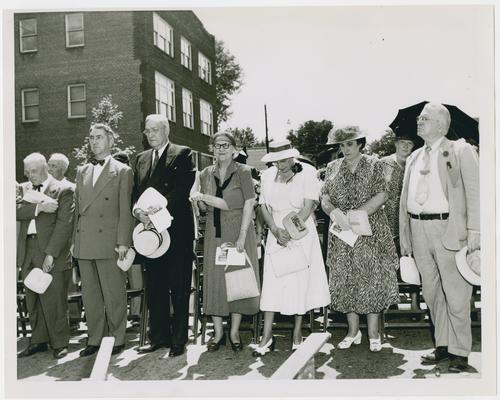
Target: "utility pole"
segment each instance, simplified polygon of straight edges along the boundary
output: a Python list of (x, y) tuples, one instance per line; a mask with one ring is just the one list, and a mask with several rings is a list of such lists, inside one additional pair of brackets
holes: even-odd
[(264, 105), (265, 119), (265, 139), (266, 149), (266, 153), (269, 153), (269, 142), (268, 133), (267, 116), (267, 110), (266, 105)]

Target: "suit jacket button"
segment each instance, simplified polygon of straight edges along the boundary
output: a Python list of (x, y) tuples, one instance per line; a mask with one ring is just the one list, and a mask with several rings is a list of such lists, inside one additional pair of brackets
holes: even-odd
[(105, 197), (105, 200), (109, 200), (109, 198), (107, 197)]
[(79, 229), (77, 229), (76, 232), (79, 232)]
[(99, 232), (102, 232), (102, 229), (99, 229)]
[(100, 217), (101, 219), (103, 216), (103, 214), (101, 214)]

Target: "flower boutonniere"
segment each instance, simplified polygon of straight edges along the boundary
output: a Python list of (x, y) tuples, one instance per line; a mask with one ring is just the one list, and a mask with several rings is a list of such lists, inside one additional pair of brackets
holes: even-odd
[(296, 162), (291, 168), (291, 171), (295, 174), (300, 173), (303, 169), (302, 165), (301, 164)]

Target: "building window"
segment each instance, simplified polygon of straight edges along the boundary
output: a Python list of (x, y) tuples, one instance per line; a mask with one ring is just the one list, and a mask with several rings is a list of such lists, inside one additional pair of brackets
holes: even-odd
[(171, 121), (175, 122), (175, 87), (174, 82), (166, 77), (160, 73), (156, 71), (155, 74), (155, 88), (156, 108), (156, 112), (165, 116)]
[(188, 40), (183, 37), (181, 37), (181, 63), (182, 65), (190, 70), (192, 70), (192, 48), (191, 44)]
[(213, 117), (212, 108), (211, 104), (207, 102), (200, 98), (200, 115), (201, 129), (201, 133), (209, 136), (213, 135)]
[(39, 90), (35, 88), (31, 88), (29, 89), (24, 89), (21, 91), (22, 105), (22, 122), (34, 122), (39, 121)]
[(211, 70), (211, 63), (209, 59), (200, 52), (198, 54), (198, 67), (199, 77), (205, 81), (210, 84), (212, 83)]
[(173, 34), (173, 30), (171, 26), (156, 13), (154, 13), (153, 16), (154, 40), (154, 45), (158, 47), (166, 53), (172, 57), (174, 57)]
[(195, 150), (192, 150), (192, 159), (194, 164), (197, 171), (200, 171), (199, 166), (199, 158), (198, 156), (199, 152)]
[(183, 109), (183, 123), (185, 127), (192, 129), (194, 128), (193, 115), (193, 97), (191, 91), (188, 90), (184, 88), (182, 89)]
[(77, 13), (75, 14), (69, 14), (65, 15), (66, 37), (66, 47), (79, 47), (84, 46), (84, 22), (82, 13)]
[(20, 47), (20, 53), (37, 52), (37, 19), (25, 19), (19, 21)]
[(86, 117), (86, 89), (85, 84), (76, 84), (74, 85), (68, 85), (68, 118), (79, 118)]

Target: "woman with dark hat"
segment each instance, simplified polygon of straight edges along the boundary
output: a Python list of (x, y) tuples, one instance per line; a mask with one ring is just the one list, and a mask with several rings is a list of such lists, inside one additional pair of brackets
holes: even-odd
[[(261, 174), (261, 194), (259, 200), (263, 217), (270, 230), (267, 238), (263, 272), (263, 282), (260, 307), (265, 314), (263, 334), (259, 345), (254, 352), (254, 356), (262, 356), (275, 348), (275, 338), (271, 335), (275, 312), (287, 315), (295, 315), (292, 350), (302, 343), (302, 316), (311, 309), (326, 306), (329, 302), (329, 289), (319, 239), (313, 219), (313, 213), (319, 201), (320, 186), (316, 176), (317, 170), (311, 165), (295, 161), (299, 154), (297, 150), (292, 148), (289, 140), (279, 142), (275, 141), (269, 144), (270, 152), (262, 158), (263, 163), (271, 162), (275, 164)], [(291, 214), (296, 216), (303, 235), (297, 236), (286, 227), (285, 220)]]
[[(330, 232), (327, 258), (330, 274), (329, 278), (331, 298), (331, 308), (347, 314), (348, 332), (345, 338), (338, 344), (337, 349), (347, 349), (353, 344), (360, 344), (362, 335), (359, 329), (359, 314), (367, 314), (368, 334), (371, 351), (380, 351), (382, 347), (378, 326), (379, 313), (399, 300), (396, 273), (399, 263), (386, 216), (381, 208), (386, 199), (386, 184), (383, 173), (382, 164), (377, 158), (360, 153), (366, 143), (366, 136), (356, 127), (351, 126), (335, 130), (334, 144), (339, 144), (344, 157), (328, 164), (322, 191), (321, 201), (323, 210), (332, 217), (332, 224), (337, 225), (333, 210), (338, 209), (345, 214), (352, 210), (362, 210), (366, 211), (372, 232), (372, 236), (359, 236), (352, 246)], [(354, 222), (348, 217), (347, 222), (352, 229)]]
[[(237, 152), (235, 139), (230, 133), (222, 132), (214, 135), (212, 139), (212, 146), (216, 161), (214, 165), (206, 167), (200, 174), (200, 192), (191, 193), (191, 200), (198, 202), (201, 211), (207, 211), (206, 227), (204, 239), (203, 302), (205, 313), (212, 316), (215, 334), (213, 339), (208, 344), (208, 352), (217, 351), (226, 341), (226, 335), (223, 331), (223, 317), (230, 315), (231, 322), (229, 335), (229, 341), (234, 352), (242, 350), (243, 346), (239, 332), (239, 327), (243, 314), (249, 315), (256, 314), (259, 310), (259, 296), (228, 302), (227, 296), (224, 266), (215, 265), (216, 249), (224, 243), (232, 243), (240, 253), (245, 251), (258, 283), (259, 281), (256, 234), (252, 217), (255, 200), (255, 194), (250, 167), (234, 161), (233, 156)], [(228, 271), (244, 267), (230, 265)]]

